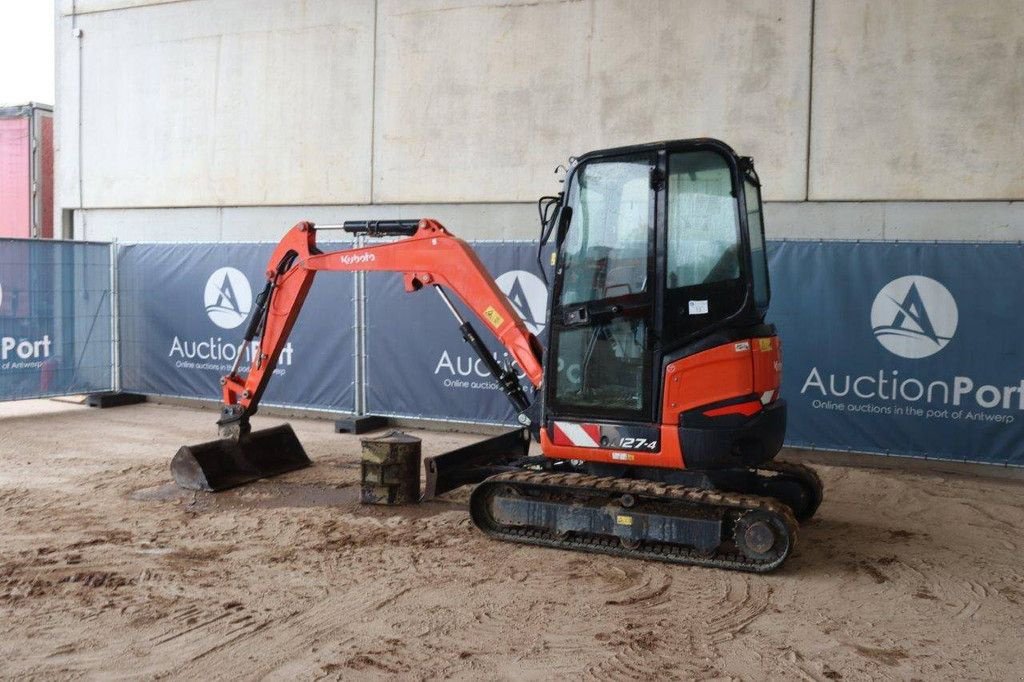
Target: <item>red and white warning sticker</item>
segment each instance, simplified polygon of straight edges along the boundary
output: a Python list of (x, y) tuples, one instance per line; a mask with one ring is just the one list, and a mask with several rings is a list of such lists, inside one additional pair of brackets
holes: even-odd
[(553, 426), (553, 442), (557, 445), (568, 445), (584, 447), (600, 448), (600, 426), (596, 424), (583, 424), (561, 421), (554, 421)]

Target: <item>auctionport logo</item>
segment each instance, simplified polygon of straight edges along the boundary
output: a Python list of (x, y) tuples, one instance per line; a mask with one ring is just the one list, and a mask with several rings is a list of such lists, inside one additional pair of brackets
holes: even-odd
[[(0, 370), (24, 369), (40, 367), (45, 359), (50, 357), (52, 343), (48, 334), (44, 334), (43, 338), (34, 340), (9, 336), (0, 336)], [(3, 288), (0, 284), (0, 306), (2, 306), (3, 298)]]
[(222, 267), (213, 272), (207, 281), (204, 293), (205, 310), (211, 321), (222, 329), (234, 329), (243, 323), (248, 317), (252, 303), (252, 294), (249, 282), (243, 273), (233, 267)]
[(495, 280), (498, 287), (506, 296), (516, 311), (524, 321), (529, 331), (538, 336), (545, 328), (548, 297), (548, 289), (539, 277), (527, 271), (519, 270), (513, 270), (504, 273)]
[[(205, 310), (210, 320), (220, 328), (229, 330), (236, 328), (246, 321), (252, 307), (252, 291), (247, 277), (240, 270), (230, 267), (221, 267), (211, 274), (206, 283), (204, 293)], [(167, 357), (175, 359), (175, 369), (214, 371), (221, 374), (229, 370), (240, 348), (238, 342), (211, 335), (202, 339), (184, 338), (174, 335)], [(283, 374), (286, 367), (291, 365), (293, 349), (289, 341), (281, 351), (278, 366), (274, 371), (275, 375)], [(247, 366), (259, 352), (259, 342), (255, 341), (243, 347), (244, 358), (243, 366)]]
[(871, 323), (875, 337), (883, 347), (892, 353), (903, 358), (918, 359), (933, 355), (946, 346), (955, 334), (958, 322), (958, 310), (955, 300), (949, 291), (938, 281), (924, 276), (911, 275), (898, 278), (890, 282), (881, 289), (874, 300), (871, 311)]

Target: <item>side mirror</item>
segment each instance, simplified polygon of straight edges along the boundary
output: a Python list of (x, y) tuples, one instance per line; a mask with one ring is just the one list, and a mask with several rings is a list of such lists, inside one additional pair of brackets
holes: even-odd
[(559, 249), (568, 231), (569, 226), (571, 222), (573, 210), (570, 206), (564, 206), (560, 212), (556, 236), (556, 245)]
[(537, 203), (541, 229), (539, 241), (539, 249), (546, 245), (555, 227), (555, 222), (559, 215), (564, 195), (561, 191), (557, 196), (544, 196), (539, 199)]
[(543, 196), (537, 202), (541, 228), (537, 249), (537, 266), (546, 286), (550, 286), (547, 277), (542, 257), (544, 247), (550, 239), (552, 232), (556, 231), (556, 220), (559, 226), (556, 237), (559, 243), (561, 239), (559, 235), (563, 234), (561, 223), (562, 216), (565, 210), (562, 203), (565, 194), (560, 192), (557, 196)]

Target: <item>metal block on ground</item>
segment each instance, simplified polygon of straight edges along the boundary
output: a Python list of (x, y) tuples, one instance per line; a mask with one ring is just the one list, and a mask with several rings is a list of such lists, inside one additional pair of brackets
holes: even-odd
[(365, 504), (375, 504), (394, 505), (418, 503), (420, 495), (421, 439), (400, 432), (394, 431), (379, 437), (362, 439), (361, 484), (361, 502)]
[(389, 427), (390, 420), (386, 417), (371, 415), (363, 415), (340, 418), (335, 421), (335, 433), (347, 433), (360, 434)]
[(132, 393), (116, 392), (111, 391), (94, 393), (88, 395), (86, 401), (87, 406), (99, 408), (108, 408), (136, 404), (141, 403), (146, 401), (146, 396)]

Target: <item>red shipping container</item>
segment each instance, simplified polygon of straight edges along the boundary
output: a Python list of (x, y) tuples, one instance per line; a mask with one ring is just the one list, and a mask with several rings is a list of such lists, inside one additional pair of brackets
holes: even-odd
[(32, 103), (22, 106), (0, 108), (0, 237), (53, 238), (53, 129), (52, 107)]

